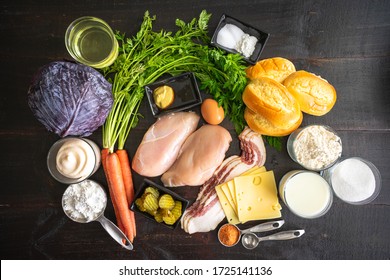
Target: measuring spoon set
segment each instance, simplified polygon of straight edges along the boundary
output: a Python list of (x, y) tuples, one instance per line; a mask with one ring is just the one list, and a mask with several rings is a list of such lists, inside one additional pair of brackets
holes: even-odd
[(298, 238), (302, 236), (306, 231), (302, 229), (296, 230), (292, 230), (284, 231), (262, 237), (258, 237), (255, 233), (267, 232), (273, 230), (280, 228), (285, 222), (284, 220), (279, 220), (277, 221), (273, 221), (260, 224), (244, 230), (240, 230), (237, 226), (233, 225), (237, 228), (240, 234), (236, 244), (237, 244), (241, 237), (242, 246), (247, 249), (251, 250), (256, 248), (260, 242), (264, 241), (279, 240), (288, 240)]

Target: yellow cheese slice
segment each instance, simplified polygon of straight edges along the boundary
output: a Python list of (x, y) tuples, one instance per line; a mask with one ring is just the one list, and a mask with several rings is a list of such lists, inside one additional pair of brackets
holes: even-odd
[[(231, 193), (230, 192), (228, 185), (229, 182), (225, 182), (227, 183), (221, 184), (221, 189), (224, 194), (226, 197), (231, 207), (235, 210), (236, 208), (236, 204)], [(236, 213), (237, 215), (237, 212)]]
[(272, 219), (281, 217), (281, 207), (278, 200), (276, 184), (273, 171), (266, 171), (268, 172), (263, 172), (257, 175), (247, 176), (241, 176), (234, 178), (235, 189), (237, 202), (237, 215), (240, 222), (244, 223), (253, 220)]
[[(235, 189), (234, 180), (231, 180), (223, 184), (221, 184), (221, 188), (229, 202), (231, 206), (234, 210), (237, 215), (237, 202), (235, 194)], [(245, 176), (258, 174), (266, 171), (265, 166), (261, 167), (255, 166), (242, 174), (239, 176)]]
[(253, 175), (258, 174), (262, 172), (265, 172), (266, 170), (265, 166), (260, 166), (262, 167), (256, 166), (254, 167), (253, 167), (240, 175), (240, 176)]
[(227, 198), (221, 188), (221, 184), (216, 187), (216, 191), (220, 202), (226, 217), (228, 222), (232, 224), (236, 224), (240, 223), (236, 214), (234, 210), (231, 206)]
[[(266, 168), (264, 166), (260, 167), (258, 166), (256, 166), (241, 174), (240, 176), (244, 176), (255, 175), (259, 174), (263, 172), (266, 172)], [(237, 215), (237, 202), (235, 188), (234, 180), (230, 180), (232, 181), (227, 182), (228, 187), (233, 200), (236, 212)]]
[(229, 180), (226, 184), (228, 190), (230, 195), (232, 198), (233, 205), (232, 205), (236, 210), (237, 200), (236, 202), (235, 189), (234, 182), (232, 179), (230, 182)]
[[(262, 173), (262, 172), (266, 172), (266, 168), (264, 166), (260, 167), (258, 166), (256, 166), (241, 174), (240, 176), (244, 176), (255, 175)], [(228, 182), (228, 186), (234, 202), (235, 204), (236, 206), (237, 204), (237, 202), (235, 194), (235, 187), (234, 180), (232, 180)]]

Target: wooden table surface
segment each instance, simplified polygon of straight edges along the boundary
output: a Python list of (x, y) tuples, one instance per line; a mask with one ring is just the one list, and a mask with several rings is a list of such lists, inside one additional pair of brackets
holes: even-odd
[[(0, 5), (0, 25), (2, 41), (0, 45), (0, 86), (0, 144), (4, 149), (0, 156), (1, 187), (0, 192), (0, 259), (390, 259), (390, 253), (390, 45), (390, 1), (357, 1), (276, 1), (272, 0), (254, 1), (143, 1), (107, 1), (9, 1), (3, 0)], [(203, 8), (212, 14), (209, 27), (210, 36), (224, 12), (271, 34), (261, 58), (280, 56), (292, 60), (297, 69), (303, 69), (320, 75), (332, 83), (337, 90), (338, 100), (332, 111), (323, 117), (304, 116), (303, 124), (319, 123), (329, 125), (340, 134), (343, 144), (343, 156), (359, 156), (374, 163), (382, 174), (382, 189), (376, 200), (365, 206), (351, 206), (335, 198), (331, 209), (324, 217), (311, 220), (296, 217), (283, 205), (282, 215), (286, 222), (284, 229), (304, 228), (307, 233), (300, 239), (277, 242), (265, 242), (257, 250), (247, 251), (241, 245), (226, 249), (217, 242), (217, 231), (189, 235), (179, 227), (174, 231), (153, 223), (137, 214), (138, 235), (134, 243), (135, 251), (126, 251), (116, 244), (98, 223), (79, 224), (67, 219), (61, 207), (61, 197), (66, 187), (51, 177), (46, 166), (46, 158), (49, 148), (59, 137), (49, 132), (34, 118), (27, 104), (26, 95), (32, 75), (40, 67), (50, 62), (70, 58), (64, 44), (64, 33), (69, 23), (82, 15), (92, 15), (104, 19), (115, 29), (131, 35), (137, 31), (146, 10), (158, 17), (153, 28), (175, 30), (174, 22), (177, 17), (187, 21), (198, 16)], [(288, 156), (285, 146), (286, 136), (283, 140), (283, 150), (279, 152), (267, 145), (266, 169), (274, 170), (277, 182), (287, 171), (299, 168)], [(139, 111), (145, 116), (131, 133), (125, 148), (133, 155), (145, 132), (154, 120), (144, 100)], [(234, 140), (227, 155), (239, 153), (237, 136), (228, 119), (222, 124), (229, 129)], [(176, 190), (190, 200), (194, 200), (198, 191), (198, 187), (182, 187)], [(91, 178), (107, 186), (101, 169)], [(101, 129), (89, 137), (101, 146)], [(114, 219), (111, 203), (106, 210), (106, 217)], [(134, 174), (136, 189), (142, 181), (141, 177)]]

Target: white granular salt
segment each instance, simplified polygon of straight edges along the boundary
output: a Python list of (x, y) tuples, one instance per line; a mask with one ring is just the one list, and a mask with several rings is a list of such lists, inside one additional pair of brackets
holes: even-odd
[(340, 138), (334, 133), (319, 125), (312, 125), (302, 130), (298, 135), (293, 144), (294, 153), (297, 161), (307, 168), (314, 170), (321, 170), (328, 166), (339, 158), (342, 152), (342, 146)]
[(83, 222), (89, 222), (96, 219), (104, 210), (107, 202), (107, 198), (105, 193), (103, 189), (96, 183), (90, 180), (85, 180), (77, 184), (73, 184), (68, 187), (63, 196), (62, 202), (64, 210), (70, 218), (76, 221)]
[(343, 200), (350, 202), (359, 202), (364, 200), (372, 196), (375, 190), (376, 181), (375, 179), (375, 175), (367, 164), (358, 159), (351, 158), (343, 161), (335, 167), (331, 177), (332, 185), (333, 189), (337, 196)]

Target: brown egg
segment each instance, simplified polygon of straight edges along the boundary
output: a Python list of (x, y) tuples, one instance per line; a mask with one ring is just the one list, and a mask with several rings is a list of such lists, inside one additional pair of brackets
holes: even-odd
[(217, 102), (213, 99), (205, 99), (202, 104), (201, 107), (201, 113), (203, 118), (207, 123), (215, 125), (219, 124), (223, 121), (224, 117), (224, 109), (221, 107), (219, 107)]

